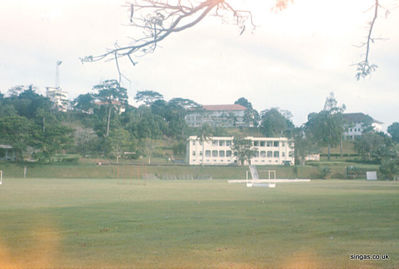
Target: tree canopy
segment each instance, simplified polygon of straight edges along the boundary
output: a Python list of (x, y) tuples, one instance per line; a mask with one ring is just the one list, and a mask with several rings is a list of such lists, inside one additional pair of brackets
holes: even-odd
[(105, 105), (107, 108), (106, 128), (104, 136), (106, 137), (109, 136), (111, 120), (111, 114), (113, 110), (118, 110), (122, 107), (126, 107), (128, 104), (128, 99), (127, 90), (120, 86), (119, 82), (115, 80), (106, 80), (102, 83), (94, 86), (93, 89), (99, 92), (93, 96), (100, 101), (99, 105)]
[(330, 150), (331, 146), (335, 146), (339, 144), (342, 138), (344, 130), (343, 116), (342, 113), (345, 109), (345, 105), (340, 107), (332, 92), (329, 97), (327, 97), (324, 105), (324, 109), (318, 113), (312, 113), (308, 115), (308, 121), (305, 125), (306, 130), (311, 134), (315, 141), (321, 145), (328, 145), (328, 159), (330, 159)]
[(267, 137), (279, 137), (283, 136), (287, 137), (291, 137), (294, 126), (290, 119), (286, 117), (282, 114), (278, 108), (273, 108), (262, 111), (260, 127), (261, 132)]
[(137, 92), (135, 97), (134, 98), (136, 102), (143, 102), (144, 104), (148, 106), (159, 100), (163, 100), (163, 95), (155, 91), (150, 91), (146, 90), (148, 91), (139, 91)]
[(395, 142), (399, 143), (399, 122), (395, 122), (389, 126), (387, 130), (389, 134), (390, 134), (392, 138)]
[(238, 136), (234, 137), (233, 142), (231, 146), (231, 148), (240, 164), (243, 165), (247, 162), (250, 163), (250, 161), (255, 155), (257, 149), (256, 148), (252, 148), (252, 141), (244, 138), (244, 137), (243, 137)]

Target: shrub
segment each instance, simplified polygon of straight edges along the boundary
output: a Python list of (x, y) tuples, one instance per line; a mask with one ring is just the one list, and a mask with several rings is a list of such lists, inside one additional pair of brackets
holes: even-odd
[(331, 174), (331, 169), (329, 167), (326, 167), (322, 168), (322, 169), (320, 173), (320, 178), (325, 179)]
[(384, 179), (388, 179), (391, 180), (395, 179), (399, 177), (399, 160), (397, 159), (391, 160), (393, 159), (386, 159), (388, 160), (383, 160), (379, 169), (381, 177)]

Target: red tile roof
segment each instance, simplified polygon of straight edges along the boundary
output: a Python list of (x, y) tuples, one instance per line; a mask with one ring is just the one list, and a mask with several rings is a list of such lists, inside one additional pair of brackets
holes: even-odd
[(362, 113), (344, 113), (343, 115), (344, 121), (348, 123), (363, 122), (377, 123), (382, 124), (382, 122), (380, 122), (374, 119), (370, 116), (366, 114)]
[(229, 104), (225, 105), (204, 105), (202, 106), (204, 110), (211, 111), (239, 111), (246, 110), (247, 108), (241, 105), (237, 104)]

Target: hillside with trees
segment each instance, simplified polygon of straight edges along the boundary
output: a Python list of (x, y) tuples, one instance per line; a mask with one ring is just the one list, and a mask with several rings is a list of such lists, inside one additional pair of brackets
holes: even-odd
[[(242, 138), (246, 136), (287, 137), (295, 141), (295, 155), (297, 164), (305, 165), (305, 157), (310, 154), (319, 153), (330, 161), (331, 155), (335, 156), (334, 160), (350, 161), (379, 164), (385, 177), (392, 178), (398, 174), (398, 123), (393, 123), (388, 129), (388, 134), (374, 131), (373, 128), (365, 128), (363, 135), (352, 141), (344, 139), (344, 133), (347, 127), (343, 119), (344, 105), (339, 106), (333, 94), (327, 97), (322, 111), (309, 114), (307, 122), (301, 126), (295, 126), (291, 120), (292, 114), (287, 110), (276, 108), (268, 108), (258, 112), (252, 106), (251, 102), (244, 97), (239, 98), (235, 103), (246, 107), (245, 120), (251, 122), (254, 127), (224, 128), (204, 125), (197, 128), (187, 126), (185, 118), (190, 112), (202, 106), (193, 100), (177, 97), (166, 101), (160, 92), (146, 90), (137, 92), (134, 98), (139, 107), (129, 106), (127, 91), (115, 80), (107, 80), (102, 83), (94, 86), (90, 92), (82, 94), (71, 101), (70, 108), (67, 112), (58, 111), (56, 106), (47, 98), (39, 94), (33, 85), (15, 87), (9, 90), (6, 96), (2, 94), (0, 98), (0, 144), (12, 146), (16, 153), (16, 161), (26, 160), (47, 163), (68, 159), (60, 157), (70, 154), (87, 159), (107, 159), (111, 161), (142, 159), (149, 165), (154, 158), (167, 160), (184, 159), (186, 141), (189, 136), (197, 136), (203, 139), (213, 136), (233, 136)], [(242, 159), (249, 158), (251, 154), (244, 154)], [(244, 148), (249, 146), (242, 142)]]

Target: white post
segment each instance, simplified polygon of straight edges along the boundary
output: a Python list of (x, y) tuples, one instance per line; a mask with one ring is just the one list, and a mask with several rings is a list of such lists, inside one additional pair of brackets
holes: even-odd
[(2, 184), (2, 180), (3, 172), (4, 171), (0, 170), (0, 186)]
[(27, 172), (27, 168), (28, 167), (24, 166), (24, 178), (26, 178)]

